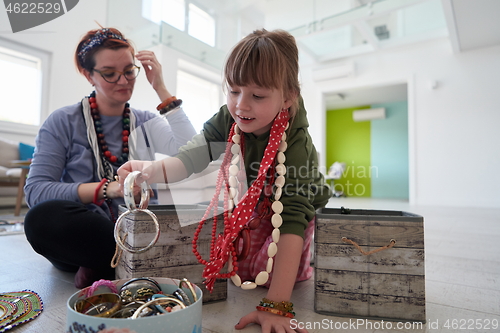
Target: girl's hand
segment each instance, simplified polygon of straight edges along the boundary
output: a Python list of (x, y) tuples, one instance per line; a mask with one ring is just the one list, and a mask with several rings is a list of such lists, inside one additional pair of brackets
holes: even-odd
[(293, 333), (309, 333), (306, 329), (295, 328), (296, 326), (291, 323), (291, 319), (286, 317), (262, 311), (254, 311), (240, 319), (239, 323), (235, 325), (235, 329), (240, 330), (247, 326), (248, 324), (253, 323), (260, 325), (262, 333), (280, 332)]
[(144, 50), (140, 51), (136, 54), (136, 59), (141, 62), (142, 66), (144, 69), (147, 78), (149, 82), (152, 86), (155, 91), (159, 94), (164, 90), (166, 90), (166, 88), (163, 80), (162, 69), (161, 65), (158, 61), (153, 51), (149, 51)]
[(141, 175), (136, 178), (136, 184), (140, 184), (145, 181), (148, 181), (151, 175), (153, 162), (149, 161), (132, 160), (127, 162), (120, 167), (117, 171), (119, 178), (119, 184), (121, 189), (123, 190), (124, 181), (131, 172), (136, 171), (140, 171)]
[(168, 157), (162, 160), (153, 161), (143, 161), (135, 160), (129, 161), (122, 165), (117, 171), (119, 178), (120, 185), (123, 187), (124, 181), (129, 174), (134, 171), (138, 171), (142, 173), (136, 177), (136, 184), (140, 184), (145, 181), (149, 184), (159, 183), (176, 182), (184, 179), (188, 177), (187, 171), (181, 160), (175, 157)]
[[(110, 182), (107, 188), (106, 194), (109, 199), (123, 198), (124, 194), (123, 192), (123, 188), (118, 181), (112, 181), (114, 182)], [(137, 184), (136, 184), (133, 189), (134, 193), (134, 198), (136, 203), (139, 203), (141, 199), (141, 187)], [(149, 193), (150, 198), (154, 196), (154, 193), (150, 188)]]

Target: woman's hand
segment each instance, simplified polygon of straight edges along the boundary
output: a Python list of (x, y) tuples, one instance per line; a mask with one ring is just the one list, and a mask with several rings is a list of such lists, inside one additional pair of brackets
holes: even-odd
[(161, 101), (171, 96), (166, 88), (163, 80), (162, 67), (155, 56), (154, 52), (144, 50), (140, 51), (136, 54), (136, 59), (141, 62), (142, 66), (144, 69), (147, 78), (153, 88), (158, 94)]
[(291, 323), (291, 319), (286, 317), (262, 311), (254, 311), (240, 319), (239, 323), (234, 328), (239, 330), (244, 328), (249, 324), (254, 323), (260, 325), (262, 333), (280, 332), (293, 333), (308, 333), (307, 329), (301, 329), (297, 327)]
[(113, 181), (109, 183), (106, 190), (106, 194), (107, 198), (111, 199), (122, 198), (123, 196), (123, 188), (117, 181)]

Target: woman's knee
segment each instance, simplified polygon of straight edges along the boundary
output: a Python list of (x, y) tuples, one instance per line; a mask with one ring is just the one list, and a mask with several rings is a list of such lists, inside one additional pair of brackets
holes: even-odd
[(24, 225), (25, 233), (28, 239), (35, 237), (33, 236), (44, 234), (52, 229), (52, 225), (58, 223), (58, 220), (65, 219), (65, 215), (69, 207), (81, 205), (81, 204), (75, 202), (62, 200), (48, 200), (40, 203), (30, 208), (27, 213), (24, 220)]

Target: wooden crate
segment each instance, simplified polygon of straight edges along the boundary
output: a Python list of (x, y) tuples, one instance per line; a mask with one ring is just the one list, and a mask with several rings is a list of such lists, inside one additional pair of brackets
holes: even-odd
[[(319, 313), (343, 316), (396, 320), (425, 321), (425, 269), (423, 216), (398, 211), (361, 210), (331, 209), (325, 208), (318, 211), (316, 217), (315, 246), (315, 311)], [(392, 238), (397, 242), (393, 247), (365, 256), (351, 243), (343, 242), (343, 236), (357, 243), (365, 253), (389, 244)]]
[[(198, 262), (192, 251), (192, 241), (196, 229), (205, 212), (206, 206), (198, 205), (150, 205), (149, 209), (157, 215), (160, 225), (160, 237), (155, 245), (145, 252), (133, 254), (124, 250), (116, 270), (116, 278), (120, 279), (140, 277), (163, 277), (180, 279), (185, 278), (198, 285), (203, 291), (203, 303), (227, 299), (227, 279), (220, 279), (215, 282), (213, 292), (209, 293), (203, 284), (202, 271), (205, 266)], [(121, 236), (128, 235), (125, 241), (126, 247), (141, 248), (149, 244), (154, 237), (155, 233), (154, 223), (148, 214), (140, 213), (131, 213), (126, 216), (121, 224)], [(203, 258), (208, 259), (209, 255), (212, 229), (212, 218), (206, 222), (199, 236), (198, 245), (198, 250)], [(219, 232), (223, 231), (223, 221), (220, 215), (218, 227)], [(120, 206), (120, 213), (126, 212), (126, 207)]]

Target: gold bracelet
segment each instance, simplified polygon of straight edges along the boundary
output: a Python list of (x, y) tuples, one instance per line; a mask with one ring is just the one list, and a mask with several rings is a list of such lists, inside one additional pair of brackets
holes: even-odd
[(294, 318), (295, 314), (296, 313), (291, 312), (283, 311), (273, 308), (261, 306), (257, 306), (256, 308), (258, 311), (262, 311), (271, 313), (289, 318)]
[(122, 302), (121, 298), (118, 294), (110, 293), (103, 294), (94, 295), (84, 299), (79, 300), (75, 303), (74, 308), (75, 311), (88, 315), (98, 317), (110, 317), (121, 308)]
[(179, 284), (179, 288), (183, 289), (182, 288), (182, 285), (185, 284), (187, 285), (192, 295), (194, 301), (195, 303), (198, 299), (196, 292), (193, 286), (190, 281), (187, 280), (189, 279), (184, 278), (180, 280)]
[(286, 312), (293, 312), (293, 303), (291, 302), (284, 301), (280, 302), (276, 302), (268, 299), (267, 298), (263, 298), (260, 302), (260, 306), (268, 308), (272, 308), (280, 310)]

